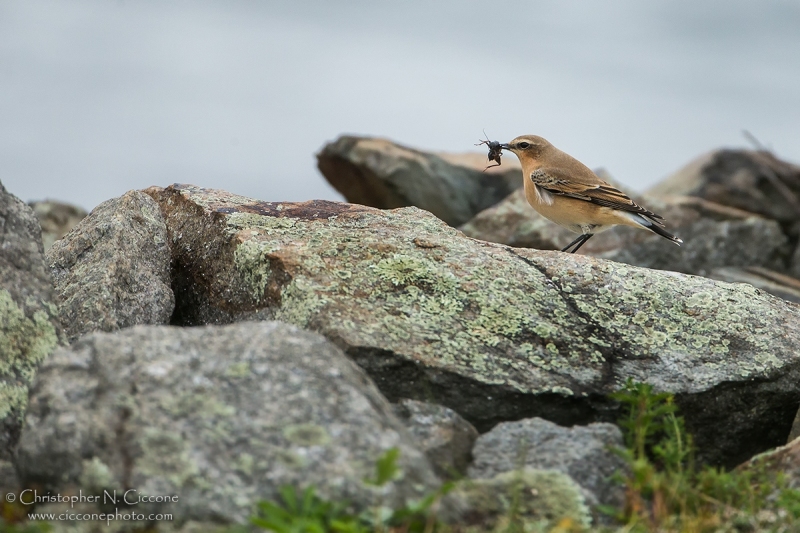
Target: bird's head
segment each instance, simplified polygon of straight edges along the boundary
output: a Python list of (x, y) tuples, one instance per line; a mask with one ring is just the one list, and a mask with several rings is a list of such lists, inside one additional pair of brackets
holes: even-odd
[(543, 152), (553, 147), (547, 140), (539, 136), (533, 135), (522, 135), (505, 144), (501, 144), (500, 148), (513, 152), (521, 161), (525, 159), (539, 159)]

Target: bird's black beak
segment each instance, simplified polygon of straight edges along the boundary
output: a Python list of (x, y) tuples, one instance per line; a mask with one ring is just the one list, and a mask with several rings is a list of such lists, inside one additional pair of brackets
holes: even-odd
[(506, 150), (511, 150), (511, 146), (509, 144), (505, 143), (499, 145), (500, 148)]

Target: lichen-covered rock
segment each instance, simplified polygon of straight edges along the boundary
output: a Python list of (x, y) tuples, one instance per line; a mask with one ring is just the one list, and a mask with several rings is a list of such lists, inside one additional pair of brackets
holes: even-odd
[(759, 214), (767, 218), (789, 223), (796, 221), (800, 216), (800, 167), (779, 159), (768, 151), (722, 149), (701, 156), (648, 190), (648, 194), (656, 196), (673, 195), (696, 196), (716, 203), (733, 207)]
[(56, 240), (60, 239), (84, 218), (87, 216), (87, 212), (78, 206), (50, 200), (29, 202), (29, 206), (33, 209), (38, 219), (42, 229), (42, 238), (44, 249), (48, 250)]
[(54, 279), (60, 316), (70, 341), (85, 333), (95, 331), (110, 331), (138, 324), (167, 324), (174, 308), (174, 298), (170, 285), (170, 254), (165, 225), (158, 205), (147, 195), (138, 191), (131, 191), (120, 197), (104, 202), (97, 207), (69, 233), (46, 252), (46, 258)]
[(444, 406), (408, 399), (403, 399), (393, 406), (395, 413), (414, 437), (415, 443), (425, 454), (433, 466), (436, 473), (443, 479), (461, 478), (465, 473), (472, 458), (472, 447), (479, 434), (476, 429), (456, 412)]
[(557, 471), (522, 468), (512, 472), (501, 473), (489, 479), (470, 479), (461, 481), (445, 499), (450, 508), (443, 517), (446, 521), (476, 527), (478, 531), (504, 531), (521, 529), (522, 523), (525, 531), (561, 531), (555, 526), (563, 526), (565, 531), (583, 531), (591, 525), (592, 517), (580, 487), (567, 475)]
[(490, 431), (479, 437), (473, 449), (474, 460), (469, 469), (469, 477), (474, 478), (491, 478), (503, 472), (512, 472), (524, 467), (546, 470), (555, 470), (570, 476), (581, 488), (586, 501), (592, 507), (601, 504), (621, 508), (624, 503), (624, 487), (611, 478), (617, 473), (624, 472), (627, 463), (613, 450), (624, 449), (624, 444), (621, 432), (615, 425), (607, 423), (595, 423), (584, 426), (563, 427), (539, 418), (533, 418), (499, 424)]
[(321, 333), (338, 344), (368, 372), (388, 399), (413, 398), (449, 406), (483, 431), (502, 421), (538, 416), (565, 425), (617, 420), (617, 405), (606, 397), (631, 377), (675, 394), (700, 449), (700, 460), (733, 464), (785, 440), (800, 398), (800, 308), (744, 284), (729, 284), (672, 272), (654, 271), (580, 255), (512, 248), (471, 239), (416, 207), (387, 211), (334, 202), (266, 203), (220, 191), (178, 185), (150, 191), (164, 211), (175, 264), (176, 324), (190, 325), (258, 318), (280, 319)]
[(384, 139), (344, 136), (324, 146), (317, 156), (319, 169), (328, 181), (350, 202), (380, 208), (395, 208), (413, 205), (429, 211), (451, 225), (463, 224), (480, 211), (498, 202), (522, 185), (519, 164), (510, 160), (504, 161), (503, 166), (484, 170), (490, 163), (483, 154), (437, 154), (408, 148)]
[(13, 472), (9, 462), (11, 449), (17, 440), (28, 398), (28, 387), (36, 372), (37, 367), (59, 344), (60, 332), (57, 310), (53, 302), (52, 280), (45, 265), (39, 223), (30, 207), (10, 193), (0, 184), (0, 489), (14, 488)]
[[(681, 247), (671, 245), (661, 237), (650, 232), (619, 226), (596, 235), (582, 247), (580, 253), (643, 267), (702, 275), (708, 275), (714, 268), (759, 266), (774, 269), (784, 269), (790, 252), (787, 239), (778, 223), (752, 213), (691, 197), (673, 197), (660, 199), (650, 198), (640, 200), (643, 204), (663, 216), (669, 229), (685, 241)], [(472, 220), (460, 228), (467, 235), (474, 238), (516, 246), (543, 249), (561, 249), (577, 235), (547, 220), (528, 205), (520, 190), (496, 205), (480, 213)]]
[[(141, 495), (178, 495), (178, 502), (138, 504), (136, 513), (173, 513), (176, 525), (188, 520), (207, 522), (245, 522), (259, 499), (280, 500), (278, 489), (285, 484), (301, 488), (314, 484), (322, 497), (350, 501), (357, 510), (379, 503), (398, 506), (436, 488), (438, 482), (423, 454), (416, 449), (387, 402), (362, 371), (335, 346), (319, 336), (276, 321), (195, 328), (138, 326), (112, 333), (93, 333), (54, 353), (42, 367), (34, 386), (16, 462), (24, 483), (63, 494), (79, 490), (88, 495), (133, 488)], [(399, 449), (402, 478), (383, 487), (368, 486), (363, 479), (373, 475), (377, 459), (394, 446)]]

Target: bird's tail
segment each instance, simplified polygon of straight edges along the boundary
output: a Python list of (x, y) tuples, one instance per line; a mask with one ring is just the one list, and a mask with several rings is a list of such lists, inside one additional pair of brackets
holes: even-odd
[(628, 217), (638, 225), (655, 233), (667, 239), (680, 246), (683, 242), (681, 239), (665, 230), (662, 223), (650, 219), (637, 213), (631, 213)]
[(680, 246), (683, 242), (681, 239), (665, 230), (664, 228), (659, 225), (651, 223), (651, 225), (646, 227), (653, 232), (671, 241)]

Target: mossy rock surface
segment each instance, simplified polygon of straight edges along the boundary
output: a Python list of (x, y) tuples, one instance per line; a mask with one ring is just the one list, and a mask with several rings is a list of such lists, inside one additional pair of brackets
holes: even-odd
[(483, 431), (502, 421), (538, 416), (566, 425), (618, 419), (617, 406), (606, 398), (630, 377), (675, 394), (700, 447), (700, 459), (732, 465), (785, 439), (800, 398), (796, 385), (800, 374), (800, 308), (746, 285), (724, 283), (688, 275), (640, 268), (586, 256), (514, 248), (470, 239), (423, 210), (408, 208), (386, 211), (338, 202), (271, 203), (188, 185), (148, 189), (163, 210), (173, 254), (173, 287), (176, 292), (175, 324), (194, 325), (254, 319), (277, 319), (320, 332), (341, 347), (368, 372), (391, 401), (406, 396), (452, 407)]

